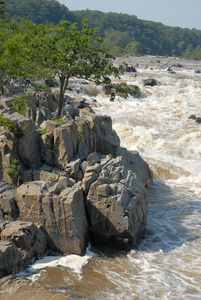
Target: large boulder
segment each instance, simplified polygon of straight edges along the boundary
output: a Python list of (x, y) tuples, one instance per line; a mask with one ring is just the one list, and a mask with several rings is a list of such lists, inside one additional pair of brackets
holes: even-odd
[(114, 246), (119, 249), (129, 250), (136, 245), (138, 240), (143, 236), (146, 224), (147, 216), (147, 207), (146, 194), (143, 183), (131, 169), (124, 165), (124, 158), (120, 156), (109, 161), (103, 168), (97, 180), (91, 184), (87, 198), (87, 213), (90, 220), (91, 230), (93, 237), (93, 242), (98, 245)]
[(88, 225), (85, 210), (84, 198), (82, 190), (78, 187), (76, 185), (72, 187), (66, 188), (61, 184), (56, 184), (44, 182), (34, 182), (22, 185), (17, 189), (16, 197), (20, 212), (20, 218), (24, 220), (40, 223), (47, 233), (49, 243), (49, 247), (53, 250), (67, 253), (84, 254), (88, 241)]

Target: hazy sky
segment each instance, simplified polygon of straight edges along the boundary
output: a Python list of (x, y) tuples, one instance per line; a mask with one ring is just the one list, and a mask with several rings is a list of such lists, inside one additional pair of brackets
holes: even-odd
[(66, 6), (71, 10), (80, 10), (84, 9), (97, 10), (104, 12), (109, 12), (126, 13), (132, 15), (136, 15), (140, 19), (155, 21), (160, 22), (166, 25), (183, 27), (193, 29), (191, 28), (201, 29), (201, 0), (120, 0), (79, 0), (57, 0)]

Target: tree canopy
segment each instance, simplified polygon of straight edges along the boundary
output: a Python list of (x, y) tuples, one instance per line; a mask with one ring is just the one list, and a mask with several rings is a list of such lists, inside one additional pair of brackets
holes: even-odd
[(32, 21), (37, 24), (48, 23), (58, 24), (62, 20), (67, 20), (72, 23), (77, 22), (80, 30), (82, 27), (81, 19), (88, 19), (90, 27), (97, 29), (97, 35), (102, 37), (103, 40), (102, 45), (106, 47), (111, 54), (116, 56), (141, 54), (148, 55), (171, 56), (180, 56), (189, 57), (197, 59), (201, 59), (201, 55), (198, 49), (201, 44), (201, 30), (183, 28), (177, 27), (166, 26), (161, 23), (138, 19), (135, 15), (112, 13), (105, 13), (98, 11), (85, 10), (79, 11), (71, 11), (64, 5), (55, 0), (3, 0), (6, 8), (6, 16), (9, 21), (15, 21), (20, 22), (21, 18)]
[(6, 10), (4, 1), (0, 1), (0, 19), (5, 19), (5, 12)]
[(52, 78), (56, 75), (58, 76), (60, 85), (60, 95), (58, 111), (60, 117), (62, 108), (64, 104), (64, 94), (70, 78), (75, 77), (82, 78), (93, 81), (97, 85), (102, 85), (106, 93), (110, 95), (112, 101), (117, 94), (126, 98), (129, 94), (135, 94), (137, 91), (137, 87), (129, 87), (124, 83), (118, 84), (112, 83), (111, 76), (118, 77), (123, 73), (123, 66), (115, 67), (111, 61), (114, 57), (109, 54), (104, 48), (100, 47), (101, 39), (93, 35), (97, 32), (90, 28), (86, 21), (83, 21), (82, 29), (78, 30), (77, 22), (72, 24), (67, 21), (61, 21), (58, 26), (51, 24), (42, 24), (38, 25), (27, 21), (22, 20), (19, 25), (5, 22), (1, 24), (3, 33), (1, 42), (2, 50), (0, 57), (0, 72), (4, 74), (17, 77), (17, 76), (37, 78)]
[(21, 18), (31, 21), (37, 24), (46, 23), (48, 22), (52, 23), (57, 24), (62, 20), (67, 20), (71, 22), (75, 22), (76, 20), (73, 14), (65, 5), (61, 5), (58, 1), (54, 0), (4, 0), (9, 21), (20, 22)]

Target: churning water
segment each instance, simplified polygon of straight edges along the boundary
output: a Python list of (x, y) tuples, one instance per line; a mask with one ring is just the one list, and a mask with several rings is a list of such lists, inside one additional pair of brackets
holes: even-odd
[[(80, 259), (78, 256), (55, 257), (48, 266), (47, 260), (43, 266), (40, 262), (31, 268), (43, 270), (37, 275), (31, 275), (50, 291), (62, 293), (72, 299), (126, 299), (131, 300), (136, 299), (201, 299), (201, 124), (188, 117), (193, 114), (197, 117), (201, 117), (201, 74), (194, 72), (201, 69), (201, 62), (197, 62), (174, 59), (147, 57), (141, 58), (126, 58), (128, 62), (137, 65), (137, 76), (133, 73), (126, 73), (123, 78), (127, 83), (139, 85), (142, 95), (138, 98), (118, 99), (114, 103), (100, 93), (96, 95), (96, 103), (92, 104), (96, 113), (110, 115), (113, 121), (113, 126), (121, 140), (121, 145), (131, 150), (137, 150), (150, 166), (154, 175), (154, 184), (147, 189), (147, 195), (149, 207), (146, 233), (138, 248), (128, 253), (121, 252), (109, 253), (89, 248), (85, 256)], [(143, 79), (153, 78), (157, 81), (158, 85), (152, 87), (143, 85)], [(170, 66), (173, 72), (167, 71)]]

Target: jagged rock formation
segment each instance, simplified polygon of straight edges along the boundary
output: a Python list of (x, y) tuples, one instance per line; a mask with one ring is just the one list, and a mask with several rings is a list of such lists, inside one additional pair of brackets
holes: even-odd
[[(112, 119), (108, 116), (97, 116), (85, 102), (83, 98), (72, 99), (66, 96), (67, 107), (63, 110), (62, 124), (56, 120), (49, 120), (49, 115), (54, 116), (57, 99), (56, 94), (34, 93), (28, 111), (30, 118), (21, 116), (9, 106), (8, 99), (4, 101), (1, 98), (1, 106), (0, 113), (9, 119), (13, 120), (23, 135), (16, 137), (12, 130), (6, 127), (0, 127), (0, 180), (4, 180), (0, 186), (0, 215), (1, 219), (0, 264), (0, 275), (4, 276), (20, 270), (37, 257), (44, 255), (48, 249), (65, 253), (83, 254), (89, 242), (99, 245), (104, 245), (126, 250), (133, 248), (144, 234), (147, 213), (146, 186), (152, 183), (153, 175), (148, 165), (136, 151), (132, 153), (121, 147), (119, 138), (112, 128)], [(7, 171), (12, 168), (12, 159), (18, 159), (20, 167), (14, 166), (17, 170), (17, 176), (12, 181), (19, 186), (15, 192), (5, 181), (11, 181)], [(13, 259), (11, 266), (5, 258), (12, 255)]]

